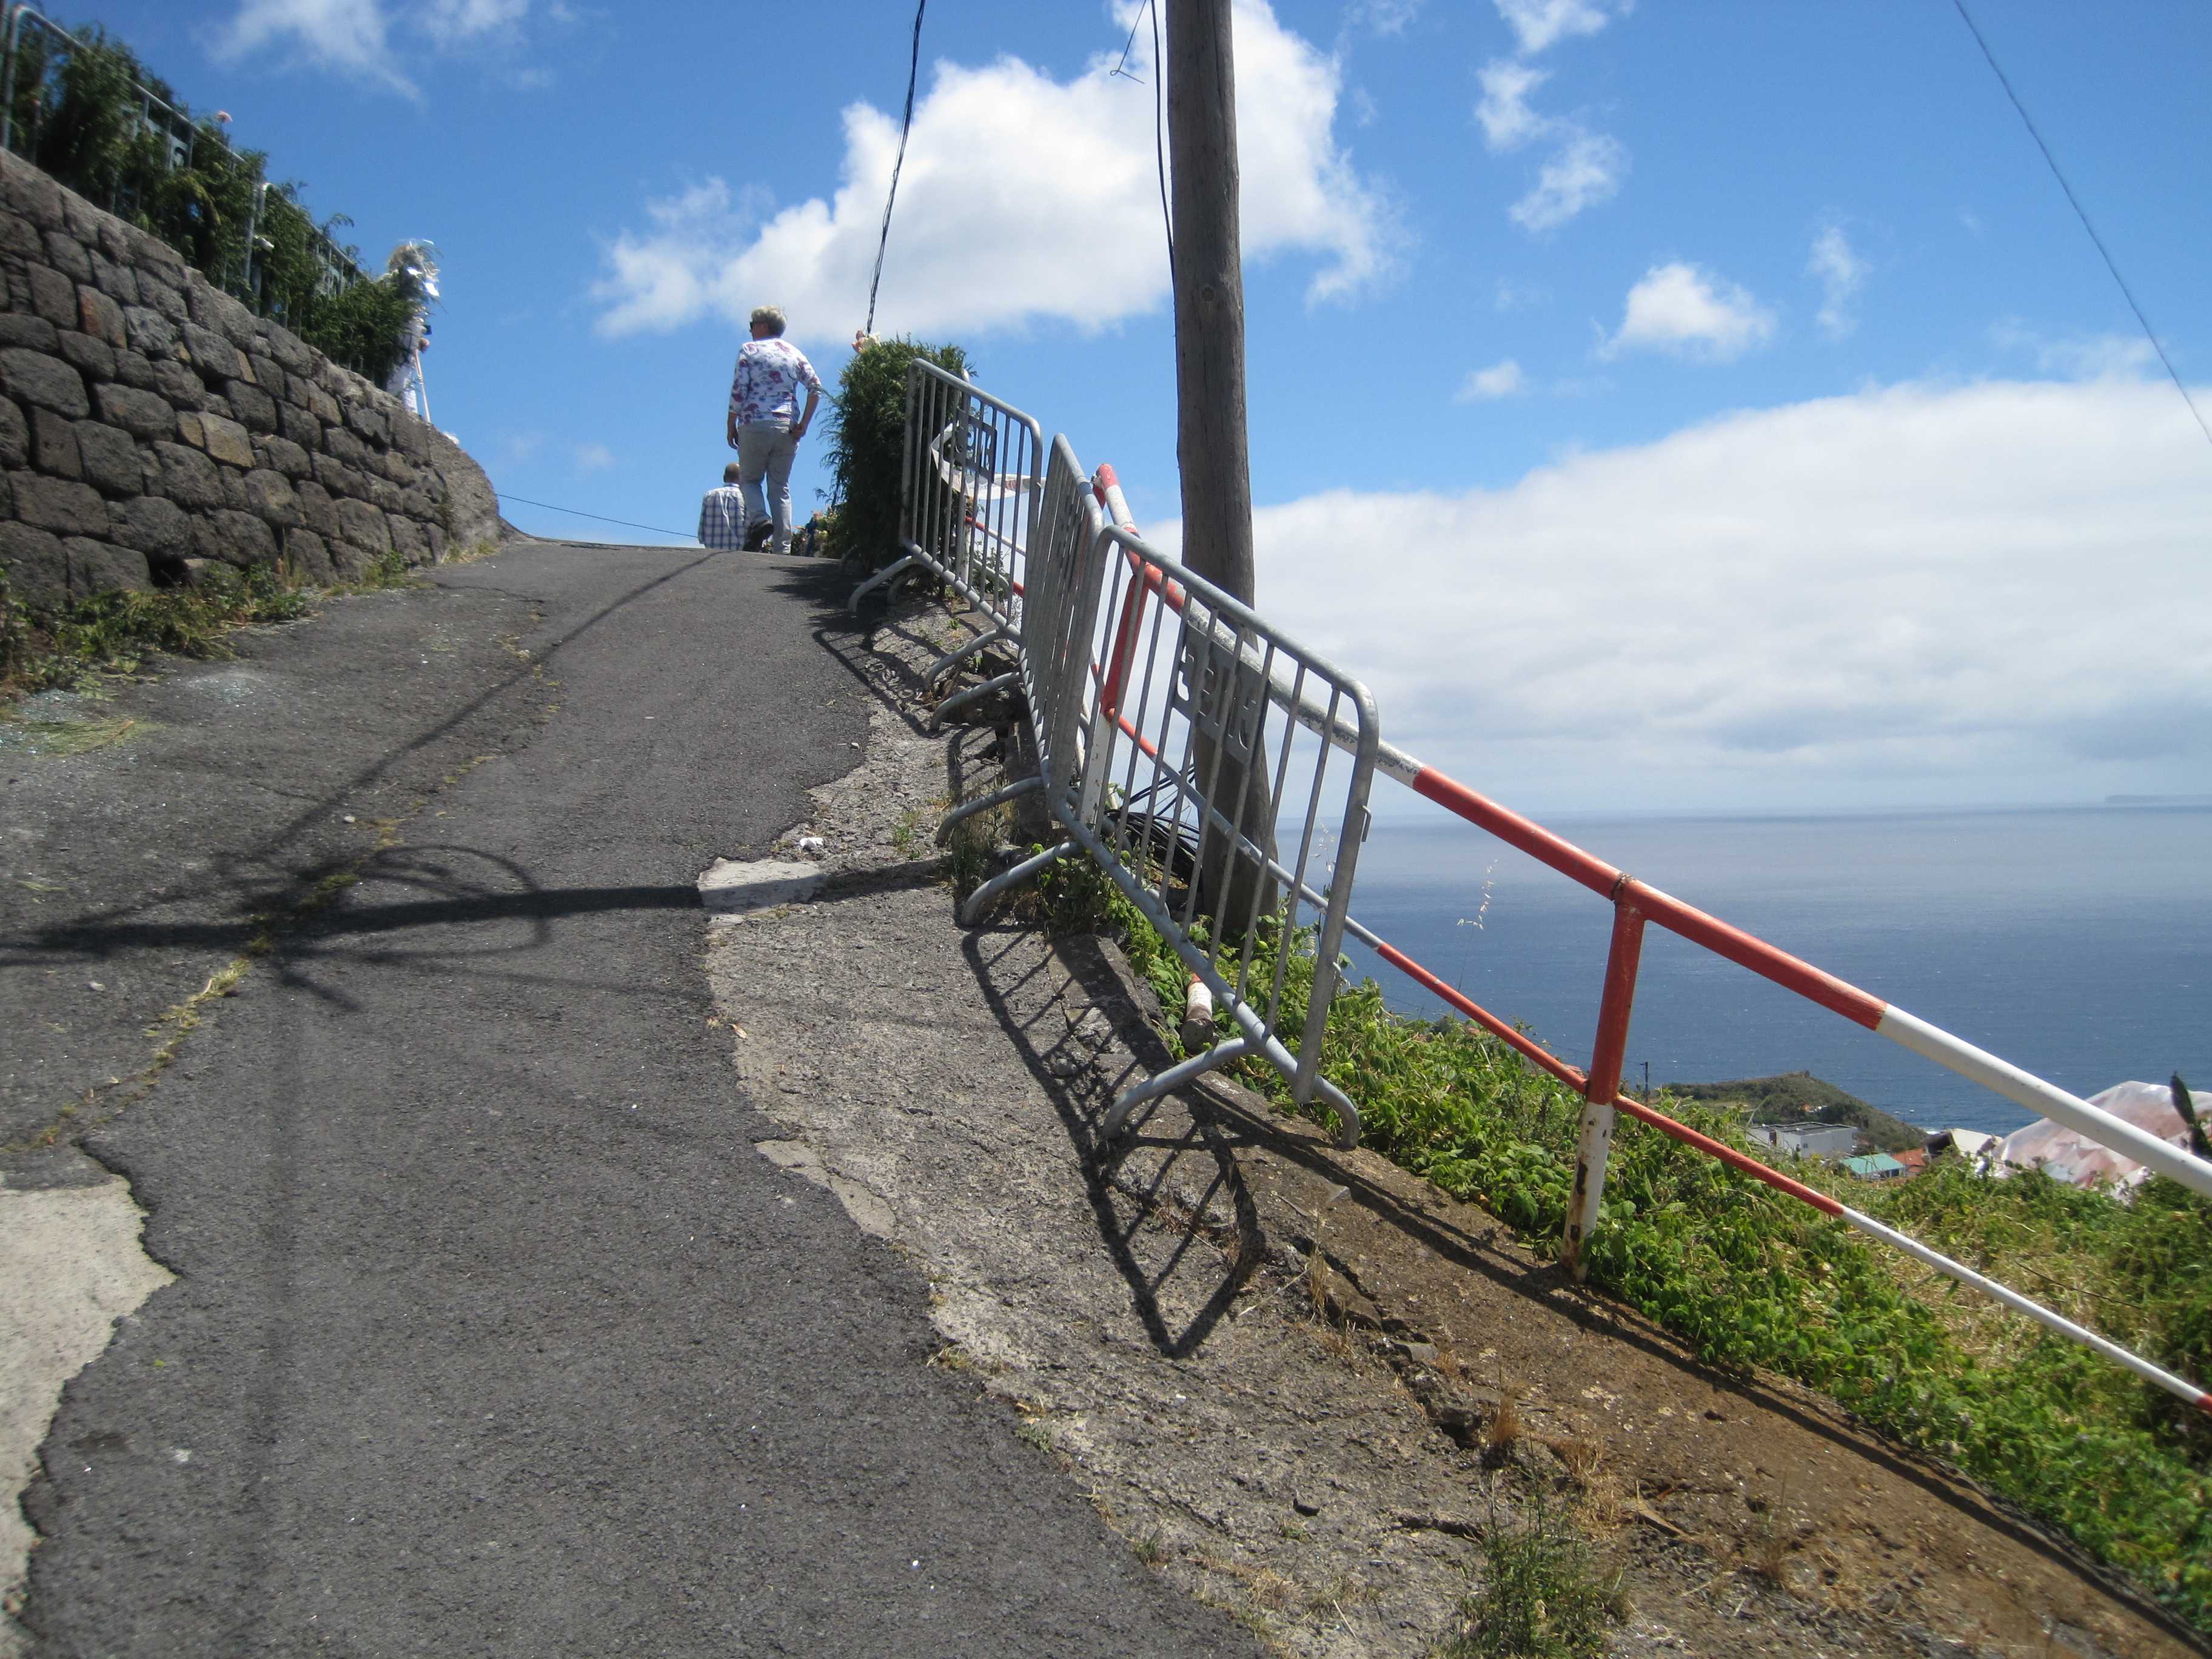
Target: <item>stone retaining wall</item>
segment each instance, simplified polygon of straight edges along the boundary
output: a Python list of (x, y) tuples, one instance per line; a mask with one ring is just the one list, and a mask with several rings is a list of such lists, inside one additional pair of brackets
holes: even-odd
[(15, 596), (40, 607), (65, 604), (106, 587), (143, 588), (187, 580), (206, 560), (241, 569), (278, 561), (296, 580), (349, 580), (393, 550), (416, 565), (502, 536), (495, 496), (480, 467), (448, 437), (408, 413), (400, 402), (210, 285), (165, 244), (91, 205), (19, 157), (0, 155), (0, 558)]

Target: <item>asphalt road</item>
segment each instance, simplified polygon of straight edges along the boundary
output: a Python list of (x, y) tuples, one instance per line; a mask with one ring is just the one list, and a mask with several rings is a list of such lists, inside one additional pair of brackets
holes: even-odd
[[(927, 1285), (813, 1186), (775, 1169), (750, 1144), (781, 1133), (744, 1098), (711, 1015), (694, 879), (714, 856), (756, 856), (805, 812), (806, 788), (848, 770), (868, 730), (864, 691), (819, 640), (846, 627), (829, 568), (751, 556), (554, 544), (436, 572), (434, 590), (356, 601), (247, 646), (243, 664), (190, 668), (125, 696), (149, 729), (76, 761), (9, 767), (9, 867), (34, 872), (1, 959), (13, 1026), (69, 1027), (9, 1066), (8, 1121), (17, 1142), (46, 1120), (131, 1182), (149, 1215), (147, 1249), (175, 1273), (68, 1389), (25, 1508), (41, 1532), (24, 1620), (43, 1655), (930, 1655), (1252, 1654), (1251, 1637), (1149, 1574), (968, 1377), (927, 1365)], [(152, 1093), (133, 1098), (145, 1020), (259, 934), (274, 941), (232, 996), (213, 1000)], [(359, 880), (271, 933), (265, 921), (356, 866)], [(11, 1180), (63, 1166), (19, 1154)]]

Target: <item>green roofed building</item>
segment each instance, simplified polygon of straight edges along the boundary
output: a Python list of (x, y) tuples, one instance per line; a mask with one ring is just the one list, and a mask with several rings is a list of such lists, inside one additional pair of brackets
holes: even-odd
[(1878, 1153), (1841, 1159), (1842, 1167), (1860, 1178), (1870, 1180), (1888, 1180), (1902, 1178), (1907, 1172), (1905, 1166), (1897, 1159), (1887, 1154)]

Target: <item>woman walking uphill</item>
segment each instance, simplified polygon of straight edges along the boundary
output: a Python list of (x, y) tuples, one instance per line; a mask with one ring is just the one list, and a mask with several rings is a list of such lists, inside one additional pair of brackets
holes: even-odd
[[(763, 524), (772, 520), (772, 553), (787, 555), (793, 535), (789, 481), (799, 440), (805, 436), (819, 402), (822, 382), (804, 354), (781, 338), (787, 321), (781, 307), (763, 305), (750, 315), (751, 340), (739, 349), (728, 409), (728, 445), (738, 452), (741, 484), (749, 519), (748, 545)], [(795, 412), (798, 390), (806, 388), (804, 413)], [(763, 502), (763, 479), (769, 500)]]

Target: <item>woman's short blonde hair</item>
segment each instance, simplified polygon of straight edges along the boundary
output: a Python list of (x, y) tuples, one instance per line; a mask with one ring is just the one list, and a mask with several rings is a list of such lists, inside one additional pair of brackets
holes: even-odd
[(750, 322), (752, 326), (765, 326), (773, 336), (779, 337), (784, 334), (788, 323), (786, 314), (781, 307), (774, 305), (763, 305), (755, 308), (750, 314)]

